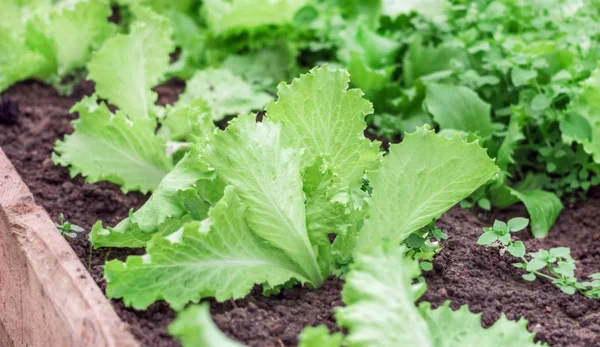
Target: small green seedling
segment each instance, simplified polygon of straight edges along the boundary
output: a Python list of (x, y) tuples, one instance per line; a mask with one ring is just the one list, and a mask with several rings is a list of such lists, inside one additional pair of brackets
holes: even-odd
[(576, 265), (570, 254), (570, 249), (566, 247), (558, 247), (547, 250), (541, 250), (537, 252), (527, 253), (523, 241), (512, 241), (511, 237), (511, 233), (523, 230), (528, 225), (529, 220), (525, 218), (514, 218), (505, 223), (496, 219), (492, 227), (483, 228), (484, 232), (479, 238), (477, 242), (480, 245), (495, 246), (500, 247), (502, 255), (506, 250), (513, 256), (522, 260), (512, 265), (528, 272), (521, 277), (528, 281), (534, 281), (537, 277), (542, 277), (549, 280), (565, 293), (572, 295), (578, 291), (585, 296), (593, 298), (600, 299), (600, 273), (596, 273), (590, 276), (592, 282), (579, 282), (575, 276)]
[(433, 268), (431, 261), (435, 255), (442, 249), (439, 245), (439, 241), (448, 239), (448, 235), (435, 226), (435, 219), (430, 224), (410, 234), (405, 243), (408, 247), (407, 255), (415, 259), (421, 259), (420, 266), (423, 271), (431, 271)]
[(63, 213), (62, 212), (59, 216), (59, 223), (55, 224), (55, 225), (63, 237), (75, 238), (78, 235), (76, 234), (84, 231), (84, 229), (83, 228), (79, 226), (66, 221)]

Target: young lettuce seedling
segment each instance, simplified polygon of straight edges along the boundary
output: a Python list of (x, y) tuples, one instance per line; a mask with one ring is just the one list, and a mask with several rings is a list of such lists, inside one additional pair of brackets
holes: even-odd
[(576, 265), (570, 254), (570, 249), (566, 247), (558, 247), (547, 250), (541, 250), (537, 252), (527, 253), (523, 241), (512, 241), (510, 233), (520, 231), (527, 227), (529, 220), (524, 218), (513, 218), (506, 223), (498, 220), (495, 221), (492, 227), (483, 228), (484, 232), (479, 238), (477, 242), (480, 245), (493, 246), (499, 246), (503, 255), (506, 250), (513, 256), (523, 261), (512, 264), (518, 268), (523, 269), (528, 272), (521, 277), (528, 281), (533, 281), (538, 277), (542, 277), (549, 280), (565, 293), (572, 295), (578, 291), (585, 296), (593, 298), (600, 298), (600, 272), (589, 276), (594, 281), (588, 282), (579, 282), (575, 276)]
[(79, 233), (84, 231), (84, 229), (83, 228), (79, 226), (66, 221), (63, 213), (60, 213), (59, 218), (59, 223), (55, 224), (55, 225), (63, 237), (76, 238), (78, 232)]

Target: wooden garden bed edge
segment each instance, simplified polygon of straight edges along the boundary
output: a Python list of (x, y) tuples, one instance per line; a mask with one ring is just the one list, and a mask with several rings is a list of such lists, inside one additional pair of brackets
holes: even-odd
[(110, 304), (66, 241), (57, 230), (47, 212), (41, 207), (36, 205), (32, 195), (0, 147), (0, 346), (6, 347), (71, 346), (134, 347), (139, 346), (122, 321), (118, 317)]

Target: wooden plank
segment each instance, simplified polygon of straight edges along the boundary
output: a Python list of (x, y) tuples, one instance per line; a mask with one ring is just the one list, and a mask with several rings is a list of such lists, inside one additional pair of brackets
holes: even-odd
[(35, 204), (34, 198), (0, 148), (0, 347), (72, 346), (133, 347), (139, 346), (122, 321), (118, 317), (110, 304), (65, 240), (56, 229), (47, 212)]

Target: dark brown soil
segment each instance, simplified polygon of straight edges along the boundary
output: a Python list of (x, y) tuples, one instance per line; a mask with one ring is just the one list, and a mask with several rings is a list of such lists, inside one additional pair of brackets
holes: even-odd
[[(500, 256), (498, 250), (474, 245), (482, 226), (489, 224), (492, 218), (488, 216), (479, 217), (455, 207), (439, 221), (439, 226), (446, 230), (450, 236), (434, 263), (434, 270), (425, 275), (430, 288), (422, 300), (430, 301), (436, 306), (450, 299), (454, 308), (467, 303), (473, 312), (483, 312), (483, 325), (490, 326), (503, 311), (511, 319), (528, 318), (530, 330), (536, 331), (541, 340), (557, 346), (600, 346), (600, 302), (577, 295), (567, 296), (545, 281), (527, 282), (521, 279), (519, 270), (512, 267), (509, 255)], [(69, 121), (75, 116), (69, 114), (70, 107), (84, 95), (93, 93), (93, 85), (84, 82), (70, 97), (61, 97), (51, 88), (36, 82), (25, 82), (14, 86), (3, 94), (0, 103), (0, 144), (34, 194), (37, 202), (46, 208), (55, 221), (62, 211), (68, 220), (88, 230), (100, 218), (108, 225), (113, 225), (126, 216), (130, 208), (138, 208), (148, 198), (140, 194), (122, 194), (116, 186), (108, 183), (86, 185), (81, 177), (71, 180), (66, 169), (53, 166), (49, 158), (55, 140), (72, 131)], [(228, 335), (251, 346), (292, 346), (297, 344), (297, 336), (304, 326), (324, 324), (335, 330), (332, 308), (341, 304), (339, 295), (342, 285), (340, 280), (331, 279), (319, 290), (291, 289), (273, 297), (263, 297), (257, 289), (244, 300), (213, 303), (211, 311), (216, 324)], [(559, 246), (571, 247), (574, 258), (578, 260), (578, 276), (600, 271), (600, 196), (598, 191), (588, 202), (566, 209), (547, 239), (525, 241), (529, 250)], [(178, 346), (166, 333), (166, 327), (175, 315), (164, 303), (156, 303), (145, 311), (137, 311), (123, 307), (122, 301), (112, 301), (116, 311), (144, 346)], [(102, 267), (106, 259), (122, 258), (128, 253), (117, 249), (90, 251), (87, 235), (83, 234), (69, 242), (101, 288), (106, 287), (102, 277)], [(183, 82), (172, 81), (157, 89), (160, 103), (174, 102), (184, 86)], [(517, 208), (503, 213), (501, 218), (524, 215), (523, 209)], [(520, 233), (522, 239), (529, 239), (526, 233)]]

